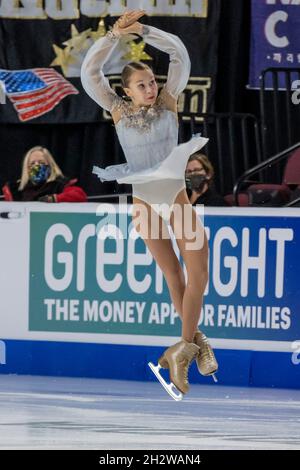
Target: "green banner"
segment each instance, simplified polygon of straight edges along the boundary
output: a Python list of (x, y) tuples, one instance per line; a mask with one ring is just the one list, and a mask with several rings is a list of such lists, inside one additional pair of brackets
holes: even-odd
[[(93, 213), (30, 213), (30, 282), (29, 305), (29, 331), (51, 331), (170, 336), (180, 336), (180, 321), (169, 296), (168, 289), (162, 274), (142, 240), (131, 232), (130, 221), (127, 214), (117, 214), (118, 220), (117, 225), (107, 224), (99, 230), (101, 218)], [(109, 231), (117, 230), (117, 236), (109, 236)], [(128, 231), (119, 229), (120, 225), (126, 226), (128, 221)], [(121, 222), (120, 217), (126, 218)]]

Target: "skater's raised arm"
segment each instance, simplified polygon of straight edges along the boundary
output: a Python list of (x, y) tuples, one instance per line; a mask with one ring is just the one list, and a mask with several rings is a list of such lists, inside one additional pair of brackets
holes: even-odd
[(146, 43), (157, 48), (158, 49), (169, 54), (170, 58), (167, 81), (164, 87), (170, 95), (177, 99), (180, 93), (185, 89), (189, 79), (191, 67), (191, 63), (187, 49), (179, 37), (152, 26), (139, 24), (141, 25), (141, 30), (140, 34)]
[(121, 99), (110, 86), (108, 79), (105, 76), (102, 69), (116, 47), (121, 36), (132, 32), (130, 28), (132, 24), (136, 22), (140, 17), (144, 15), (144, 10), (134, 10), (125, 12), (116, 22), (113, 28), (103, 37), (97, 40), (93, 46), (88, 51), (81, 66), (81, 80), (83, 87), (89, 96), (103, 108), (108, 111), (112, 111), (115, 105)]
[(118, 96), (110, 86), (108, 79), (105, 76), (102, 69), (118, 43), (120, 37), (110, 32), (105, 36), (100, 38), (95, 43), (88, 51), (82, 64), (81, 71), (81, 80), (83, 87), (88, 95), (98, 104), (107, 111), (111, 111), (114, 103)]

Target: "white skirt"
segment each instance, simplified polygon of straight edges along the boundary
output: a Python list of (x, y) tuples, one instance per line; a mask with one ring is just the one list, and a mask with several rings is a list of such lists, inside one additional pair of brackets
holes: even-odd
[(185, 172), (187, 163), (190, 156), (205, 146), (209, 139), (201, 137), (194, 136), (187, 142), (176, 146), (166, 158), (156, 164), (152, 167), (137, 171), (130, 168), (128, 163), (108, 166), (104, 169), (97, 166), (93, 166), (93, 173), (97, 175), (102, 182), (116, 180), (121, 184), (140, 184), (156, 180), (176, 179), (183, 180), (185, 177)]
[(177, 196), (185, 187), (185, 173), (188, 160), (191, 155), (205, 146), (209, 139), (195, 136), (185, 143), (176, 146), (166, 158), (152, 167), (138, 171), (134, 171), (130, 170), (128, 163), (117, 165), (112, 165), (103, 169), (94, 166), (93, 172), (103, 181), (116, 180), (121, 184), (132, 184), (132, 196), (137, 198), (149, 204), (156, 213), (162, 217), (166, 223), (169, 223), (173, 206)]

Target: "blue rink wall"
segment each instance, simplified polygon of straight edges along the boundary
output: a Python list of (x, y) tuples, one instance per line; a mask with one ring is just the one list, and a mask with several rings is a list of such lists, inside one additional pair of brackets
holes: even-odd
[[(171, 301), (163, 275), (144, 244), (132, 226), (129, 205), (67, 204), (19, 203), (0, 203), (0, 213), (13, 212), (14, 218), (0, 218), (0, 373), (117, 379), (151, 381), (156, 380), (147, 364), (150, 360), (155, 363), (166, 348), (180, 339), (181, 321)], [(292, 388), (300, 388), (300, 209), (206, 208), (204, 212), (197, 208), (199, 217), (204, 225), (209, 243), (209, 281), (206, 288), (199, 327), (209, 337), (219, 363), (218, 380), (222, 385)], [(190, 371), (190, 382), (214, 384), (211, 378), (199, 375), (194, 362)], [(170, 233), (175, 252), (179, 257), (178, 246)], [(179, 256), (186, 276), (185, 265)]]
[[(155, 364), (165, 348), (159, 347), (134, 346), (74, 343), (7, 340), (6, 345), (6, 364), (0, 364), (0, 373), (7, 374), (19, 374), (78, 377), (101, 378), (123, 380), (152, 381), (156, 380), (147, 363), (152, 360)], [(215, 353), (219, 363), (218, 384), (225, 385), (288, 388), (300, 389), (300, 365), (294, 364), (290, 353), (268, 352), (241, 350), (228, 350), (216, 349)], [(189, 379), (190, 383), (202, 383), (214, 385), (211, 377), (204, 377), (199, 374), (195, 363), (193, 363), (190, 370)]]

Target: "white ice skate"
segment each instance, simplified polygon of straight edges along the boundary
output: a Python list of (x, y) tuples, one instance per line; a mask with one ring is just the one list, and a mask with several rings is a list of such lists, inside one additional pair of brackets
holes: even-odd
[(169, 394), (175, 401), (181, 401), (184, 395), (180, 392), (178, 390), (172, 382), (169, 384), (165, 381), (159, 372), (159, 371), (162, 367), (158, 364), (156, 367), (153, 363), (149, 362), (148, 364), (150, 368), (157, 378), (161, 384)]

